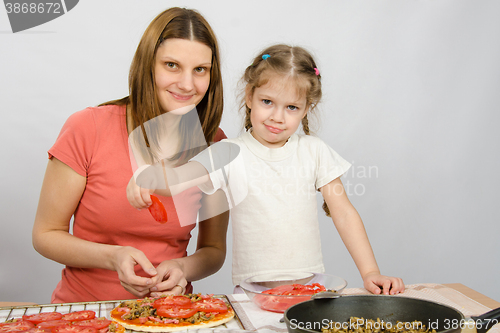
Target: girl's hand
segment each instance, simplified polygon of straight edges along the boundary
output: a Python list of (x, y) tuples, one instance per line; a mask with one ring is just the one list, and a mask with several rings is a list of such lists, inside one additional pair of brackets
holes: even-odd
[(398, 294), (404, 292), (405, 288), (402, 278), (384, 276), (379, 273), (372, 273), (367, 275), (363, 279), (365, 288), (374, 294), (378, 294), (393, 295)]
[(188, 283), (185, 277), (185, 274), (181, 265), (175, 260), (167, 260), (160, 263), (157, 268), (158, 274), (156, 277), (157, 284), (151, 288), (151, 297), (158, 297), (162, 295), (169, 294), (175, 294), (173, 295), (183, 294)]
[[(116, 251), (115, 258), (115, 269), (117, 273), (121, 284), (124, 288), (135, 296), (140, 298), (145, 296), (150, 293), (150, 288), (154, 286), (156, 282), (157, 271), (142, 251), (128, 246), (119, 246)], [(134, 268), (136, 265), (140, 265), (144, 271), (152, 276), (152, 278), (137, 276), (135, 273)]]
[(152, 203), (151, 197), (150, 196), (152, 192), (150, 189), (142, 188), (137, 185), (135, 181), (134, 177), (132, 177), (129, 182), (126, 189), (127, 198), (130, 204), (134, 207), (138, 209), (148, 208)]

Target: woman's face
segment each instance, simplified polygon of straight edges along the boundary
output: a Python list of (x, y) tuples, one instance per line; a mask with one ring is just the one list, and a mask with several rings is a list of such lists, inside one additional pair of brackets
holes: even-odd
[(190, 105), (197, 105), (203, 98), (210, 84), (210, 74), (212, 55), (211, 49), (206, 45), (196, 41), (175, 38), (166, 40), (159, 46), (156, 54), (155, 67), (155, 76), (156, 92), (163, 112), (168, 112)]

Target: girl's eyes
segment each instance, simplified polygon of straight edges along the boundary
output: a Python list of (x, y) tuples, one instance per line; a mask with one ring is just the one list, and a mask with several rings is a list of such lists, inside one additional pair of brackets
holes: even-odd
[[(293, 105), (288, 105), (287, 108), (291, 111), (297, 111), (300, 109), (297, 106)], [(271, 100), (267, 99), (263, 99), (262, 102), (263, 104), (268, 105), (272, 105), (273, 102)]]
[(198, 73), (205, 73), (207, 70), (207, 68), (203, 67), (197, 67), (196, 69), (195, 67), (195, 72)]

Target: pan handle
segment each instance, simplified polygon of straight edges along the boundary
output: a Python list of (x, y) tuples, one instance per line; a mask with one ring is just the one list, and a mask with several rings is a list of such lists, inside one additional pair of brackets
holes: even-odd
[(489, 329), (495, 325), (495, 324), (500, 323), (500, 308), (497, 308), (479, 316), (475, 316), (471, 317), (474, 321), (476, 324), (476, 331), (479, 333), (486, 333)]

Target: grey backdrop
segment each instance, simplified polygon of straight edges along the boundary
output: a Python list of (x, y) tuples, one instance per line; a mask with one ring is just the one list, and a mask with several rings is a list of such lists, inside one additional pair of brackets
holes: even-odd
[[(213, 26), (221, 45), (225, 94), (225, 112), (221, 126), (230, 138), (237, 136), (242, 126), (238, 105), (238, 81), (244, 69), (261, 48), (279, 42), (305, 46), (316, 56), (323, 79), (324, 97), (316, 123), (320, 126), (316, 133), (354, 165), (343, 179), (352, 201), (363, 218), (382, 272), (402, 277), (407, 284), (430, 282), (441, 283), (459, 282), (500, 301), (498, 284), (500, 259), (498, 195), (500, 160), (498, 154), (500, 89), (500, 2), (481, 0), (417, 1), (413, 0), (287, 1), (268, 1), (238, 2), (232, 1), (84, 0), (66, 14), (48, 23), (21, 33), (12, 34), (4, 8), (0, 8), (0, 104), (3, 128), (0, 132), (2, 160), (0, 214), (0, 300), (47, 303), (60, 277), (61, 266), (37, 254), (31, 246), (31, 231), (47, 159), (47, 153), (67, 117), (78, 110), (126, 95), (128, 69), (137, 44), (148, 23), (162, 10), (174, 5), (198, 9)], [(320, 219), (327, 272), (347, 278), (350, 288), (363, 286), (358, 272), (330, 220), (323, 215)], [(196, 291), (210, 293), (232, 293), (230, 276), (231, 256), (229, 251), (224, 267), (216, 274), (195, 284)]]

